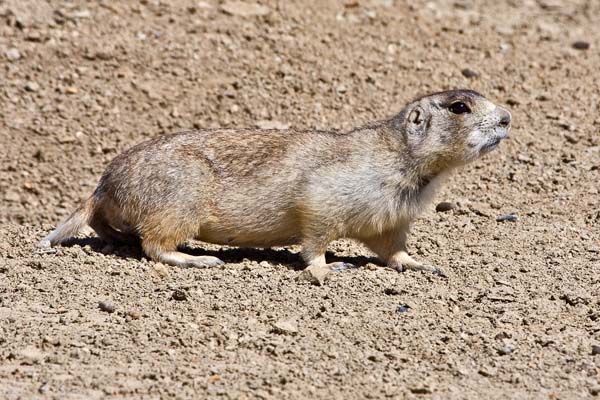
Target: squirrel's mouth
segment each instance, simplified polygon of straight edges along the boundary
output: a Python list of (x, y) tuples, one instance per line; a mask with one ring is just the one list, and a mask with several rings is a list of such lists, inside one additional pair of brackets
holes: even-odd
[(494, 137), (489, 140), (479, 148), (482, 153), (486, 153), (489, 152), (493, 150), (499, 145), (503, 138), (504, 137)]

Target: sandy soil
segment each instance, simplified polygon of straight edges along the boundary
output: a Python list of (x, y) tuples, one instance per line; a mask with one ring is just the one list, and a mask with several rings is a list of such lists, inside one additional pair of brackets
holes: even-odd
[[(224, 1), (86, 1), (0, 0), (0, 399), (68, 398), (336, 398), (471, 398), (590, 399), (600, 393), (600, 335), (600, 235), (599, 231), (600, 119), (600, 3), (593, 1), (524, 0), (455, 1), (261, 1), (261, 5)], [(443, 267), (448, 280), (421, 273), (399, 273), (376, 266), (367, 250), (355, 243), (340, 241), (330, 247), (332, 255), (346, 257), (362, 267), (332, 276), (322, 287), (295, 280), (302, 266), (296, 248), (267, 250), (223, 249), (207, 246), (227, 262), (222, 268), (203, 270), (168, 268), (145, 259), (138, 248), (108, 248), (92, 235), (54, 254), (32, 254), (33, 244), (92, 191), (105, 165), (120, 151), (147, 138), (185, 128), (227, 126), (285, 126), (345, 129), (394, 114), (410, 99), (425, 92), (468, 87), (479, 91), (513, 111), (513, 137), (496, 151), (456, 175), (435, 200), (454, 202), (455, 210), (437, 213), (433, 203), (415, 224), (409, 247), (416, 257)], [(496, 222), (497, 217), (508, 214), (519, 216), (517, 222)], [(206, 245), (191, 242), (192, 251), (202, 252)]]

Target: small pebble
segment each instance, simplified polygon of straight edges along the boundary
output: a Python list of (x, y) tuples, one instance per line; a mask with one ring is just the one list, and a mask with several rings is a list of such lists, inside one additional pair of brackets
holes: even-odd
[(499, 222), (517, 222), (518, 220), (518, 216), (513, 214), (506, 214), (508, 215), (503, 215), (496, 218), (496, 221)]
[(546, 101), (550, 100), (550, 97), (548, 95), (544, 94), (538, 94), (540, 95), (536, 96), (536, 100), (541, 101)]
[(596, 396), (600, 395), (600, 385), (595, 385), (589, 389), (590, 393), (592, 396)]
[(111, 302), (106, 300), (104, 301), (100, 301), (98, 305), (100, 309), (101, 310), (108, 313), (112, 313), (114, 312), (116, 308), (114, 304)]
[(447, 212), (452, 210), (456, 208), (456, 206), (454, 203), (448, 202), (441, 202), (436, 205), (436, 212)]
[(397, 312), (399, 314), (408, 312), (410, 310), (410, 306), (406, 304), (402, 304), (404, 305), (400, 305), (396, 310), (396, 314)]
[(573, 48), (579, 50), (588, 50), (590, 47), (590, 43), (586, 41), (577, 41), (572, 44), (572, 46)]
[(592, 345), (592, 350), (591, 354), (595, 356), (596, 355), (600, 355), (600, 345)]
[(427, 394), (432, 393), (432, 389), (429, 386), (425, 385), (416, 385), (418, 386), (413, 386), (409, 387), (410, 392), (414, 393), (415, 394)]
[(294, 335), (294, 334), (298, 333), (298, 325), (297, 321), (293, 319), (288, 319), (290, 320), (280, 320), (273, 324), (273, 328), (274, 332), (282, 334), (290, 334)]
[(570, 134), (566, 133), (565, 135), (564, 133), (564, 137), (567, 141), (568, 142), (572, 144), (575, 144), (579, 142), (579, 139), (576, 137)]
[(506, 344), (506, 345), (499, 346), (497, 349), (498, 354), (501, 355), (508, 355), (514, 352), (515, 351), (515, 347), (514, 346), (510, 344)]
[(310, 266), (300, 272), (296, 278), (297, 281), (307, 281), (316, 286), (321, 286), (330, 278), (331, 270), (324, 268), (316, 266)]
[(172, 294), (171, 298), (174, 300), (179, 301), (183, 301), (187, 300), (187, 294), (184, 290), (180, 289), (176, 289)]
[(342, 94), (346, 93), (348, 89), (347, 88), (346, 86), (342, 84), (343, 85), (338, 85), (335, 89), (338, 94)]
[(476, 78), (480, 76), (480, 74), (476, 71), (472, 69), (468, 68), (464, 68), (461, 72), (463, 76), (470, 79), (472, 78)]
[(389, 295), (398, 295), (401, 293), (395, 288), (387, 288), (385, 289), (384, 290), (384, 294)]
[(14, 48), (10, 48), (12, 49), (8, 49), (5, 53), (6, 58), (10, 61), (16, 61), (20, 59), (21, 58), (21, 54), (18, 49)]
[(25, 84), (25, 90), (31, 92), (37, 92), (40, 88), (40, 86), (35, 82), (29, 82)]
[(483, 367), (477, 372), (481, 375), (485, 377), (492, 377), (496, 375), (496, 371), (494, 368), (488, 367)]

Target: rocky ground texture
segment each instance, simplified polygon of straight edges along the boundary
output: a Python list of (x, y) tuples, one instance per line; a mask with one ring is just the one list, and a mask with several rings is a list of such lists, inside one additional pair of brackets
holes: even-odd
[[(589, 0), (400, 1), (392, 0), (219, 2), (190, 0), (168, 1), (0, 0), (0, 399), (73, 398), (255, 398), (273, 399), (486, 398), (578, 399), (600, 397), (600, 73), (600, 3)], [(224, 126), (299, 127), (342, 130), (394, 114), (416, 95), (451, 88), (473, 88), (513, 112), (512, 138), (483, 159), (460, 171), (435, 200), (453, 203), (437, 211), (433, 203), (415, 224), (409, 245), (414, 256), (442, 267), (449, 279), (413, 272), (399, 273), (377, 266), (371, 254), (357, 242), (334, 242), (329, 254), (356, 263), (360, 268), (327, 276), (325, 281), (297, 279), (302, 265), (296, 249), (229, 249), (190, 242), (191, 251), (213, 251), (227, 262), (223, 267), (201, 270), (172, 268), (149, 261), (135, 248), (109, 248), (91, 235), (53, 254), (33, 254), (33, 245), (92, 191), (104, 167), (117, 153), (147, 138), (181, 129)]]

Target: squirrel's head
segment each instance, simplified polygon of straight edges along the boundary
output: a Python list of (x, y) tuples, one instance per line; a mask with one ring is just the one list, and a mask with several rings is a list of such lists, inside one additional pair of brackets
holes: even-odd
[(422, 97), (409, 104), (393, 120), (393, 126), (402, 133), (411, 155), (420, 163), (426, 164), (433, 169), (442, 169), (462, 165), (474, 160), (496, 148), (501, 141), (508, 136), (511, 123), (511, 115), (508, 110), (493, 103), (477, 92), (469, 90), (451, 90)]

